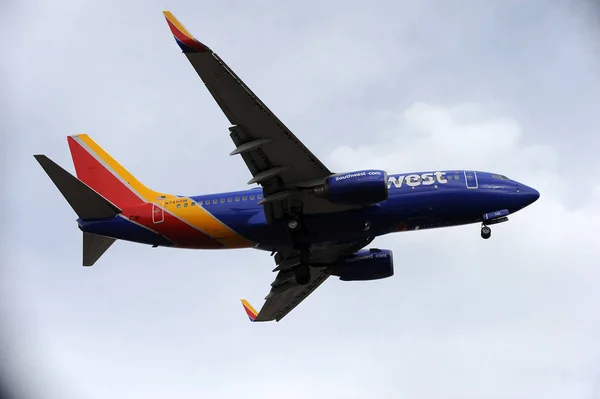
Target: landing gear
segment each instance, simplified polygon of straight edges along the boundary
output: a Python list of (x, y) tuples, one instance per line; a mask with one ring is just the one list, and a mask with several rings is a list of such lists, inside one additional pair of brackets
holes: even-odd
[(309, 283), (311, 278), (310, 268), (309, 265), (305, 264), (300, 264), (295, 270), (295, 279), (297, 284), (301, 285), (305, 285)]
[(310, 253), (310, 249), (309, 245), (305, 244), (301, 244), (299, 247), (300, 255), (300, 263), (295, 269), (295, 280), (298, 285), (305, 285), (309, 283), (311, 279), (311, 273), (309, 263)]
[(297, 229), (298, 229), (299, 225), (300, 226), (299, 222), (295, 219), (290, 219), (292, 220), (289, 220), (287, 225), (289, 229), (293, 231)]
[(289, 213), (287, 227), (291, 233), (296, 233), (303, 231), (302, 225), (303, 217), (303, 211), (302, 206), (294, 206), (289, 208)]
[(303, 222), (303, 212), (301, 206), (290, 207), (289, 218), (287, 222), (287, 228), (292, 240), (295, 244), (294, 246), (299, 252), (300, 264), (296, 266), (294, 271), (295, 275), (295, 280), (298, 285), (305, 285), (309, 283), (311, 279), (311, 273), (309, 264), (310, 254), (310, 246), (306, 244), (305, 235), (306, 231)]
[(481, 237), (484, 239), (489, 239), (491, 236), (491, 229), (489, 226), (483, 225), (481, 228)]

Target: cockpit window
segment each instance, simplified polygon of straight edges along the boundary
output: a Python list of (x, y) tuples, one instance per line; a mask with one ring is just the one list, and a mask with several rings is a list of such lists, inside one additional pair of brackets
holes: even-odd
[(504, 180), (509, 180), (509, 178), (503, 175), (493, 174), (492, 173), (492, 177), (497, 179)]

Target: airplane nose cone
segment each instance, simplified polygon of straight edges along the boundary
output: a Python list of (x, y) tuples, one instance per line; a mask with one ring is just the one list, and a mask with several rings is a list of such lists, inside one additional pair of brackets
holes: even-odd
[(526, 206), (531, 204), (538, 200), (540, 196), (540, 194), (536, 189), (523, 185), (521, 185), (520, 190), (520, 196), (525, 200), (526, 204)]

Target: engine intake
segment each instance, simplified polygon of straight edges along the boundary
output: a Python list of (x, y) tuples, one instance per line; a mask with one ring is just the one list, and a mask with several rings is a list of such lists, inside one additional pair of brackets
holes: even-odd
[(315, 195), (328, 200), (333, 203), (337, 203), (357, 205), (369, 205), (381, 202), (388, 199), (388, 194), (387, 173), (382, 170), (363, 170), (359, 171), (336, 175), (328, 178), (324, 184), (314, 189)]
[(339, 276), (341, 281), (360, 281), (381, 279), (393, 276), (394, 272), (393, 263), (393, 255), (391, 250), (379, 249), (370, 249), (368, 250), (362, 250), (341, 259), (338, 263), (328, 266), (328, 272), (332, 275)]

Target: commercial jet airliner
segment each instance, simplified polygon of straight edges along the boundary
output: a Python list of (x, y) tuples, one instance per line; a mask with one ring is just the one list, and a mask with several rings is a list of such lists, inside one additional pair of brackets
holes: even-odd
[(470, 170), (436, 170), (391, 174), (384, 170), (371, 169), (336, 173), (331, 171), (273, 114), (216, 53), (193, 37), (170, 12), (164, 11), (167, 23), (177, 43), (230, 122), (229, 133), (235, 147), (230, 155), (241, 156), (253, 177), (247, 182), (260, 187), (231, 192), (190, 196), (161, 193), (146, 187), (86, 134), (73, 135), (67, 138), (77, 178), (42, 154), (35, 157), (78, 216), (77, 223), (83, 234), (83, 266), (92, 266), (117, 239), (161, 247), (200, 249), (253, 248), (268, 251), (274, 259), (276, 275), (263, 305), (258, 313), (245, 299), (241, 302), (251, 321), (279, 321), (332, 275), (343, 281), (361, 281), (387, 278), (394, 274), (392, 250), (374, 248), (364, 249), (376, 237), (391, 233), (481, 223), (481, 236), (487, 240), (491, 234), (490, 225), (507, 221), (509, 216), (539, 199), (538, 191), (501, 174)]

